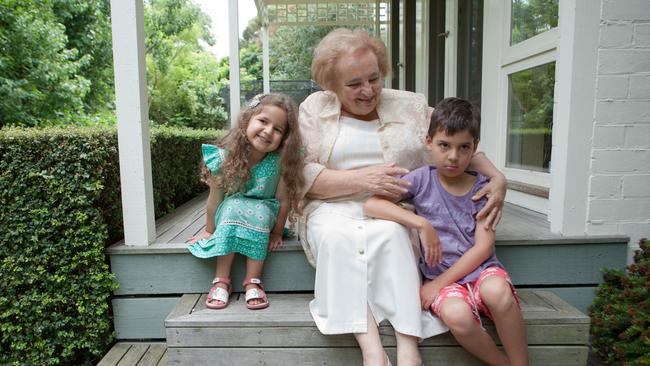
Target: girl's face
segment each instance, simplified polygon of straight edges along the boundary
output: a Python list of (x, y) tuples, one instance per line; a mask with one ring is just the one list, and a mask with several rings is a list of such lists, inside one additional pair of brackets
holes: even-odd
[(457, 131), (454, 135), (448, 135), (444, 130), (438, 130), (433, 137), (427, 137), (426, 141), (426, 145), (431, 153), (432, 160), (437, 168), (438, 174), (446, 177), (453, 178), (457, 177), (463, 174), (470, 163), (473, 154), (476, 150), (477, 146), (474, 139), (468, 130)]
[(372, 120), (378, 118), (376, 109), (382, 88), (382, 79), (377, 60), (375, 54), (369, 50), (361, 49), (356, 51), (343, 54), (338, 60), (336, 66), (336, 74), (337, 80), (335, 92), (342, 105), (342, 109), (341, 114), (347, 116), (363, 120)]
[(280, 146), (282, 139), (287, 128), (287, 113), (281, 108), (274, 105), (264, 105), (261, 111), (253, 116), (251, 118), (246, 129), (246, 136), (254, 151), (263, 156), (267, 153), (274, 151)]

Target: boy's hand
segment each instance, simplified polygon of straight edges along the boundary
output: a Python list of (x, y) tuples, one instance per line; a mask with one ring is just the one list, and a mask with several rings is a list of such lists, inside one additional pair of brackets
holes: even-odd
[(418, 229), (418, 233), (420, 240), (422, 246), (424, 250), (424, 260), (430, 267), (441, 261), (441, 252), (440, 243), (439, 239), (435, 230), (429, 222), (424, 218), (423, 221)]
[(276, 234), (272, 232), (270, 233), (268, 250), (273, 251), (280, 247), (282, 244), (282, 234)]
[(430, 310), (430, 308), (435, 299), (438, 295), (439, 291), (445, 286), (441, 286), (434, 280), (428, 282), (420, 288), (420, 293), (421, 303), (422, 309), (426, 310)]
[(207, 231), (205, 231), (201, 232), (201, 233), (191, 237), (186, 240), (186, 242), (188, 242), (192, 244), (200, 240), (207, 239), (211, 237), (212, 235), (213, 234)]

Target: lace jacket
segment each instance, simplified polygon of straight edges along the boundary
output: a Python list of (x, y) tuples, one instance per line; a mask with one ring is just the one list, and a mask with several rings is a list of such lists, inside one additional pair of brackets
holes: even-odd
[[(428, 163), (428, 154), (425, 145), (425, 139), (432, 111), (423, 95), (400, 90), (382, 89), (377, 107), (380, 125), (378, 133), (385, 163), (392, 163), (411, 170)], [(305, 164), (304, 173), (306, 183), (304, 193), (308, 192), (319, 174), (327, 167), (339, 130), (339, 121), (341, 104), (335, 93), (328, 91), (313, 93), (300, 105), (299, 116), (300, 127), (305, 147)], [(306, 238), (306, 229), (309, 215), (324, 201), (306, 199), (304, 209), (299, 221), (298, 233), (307, 258), (311, 265), (315, 267), (315, 261)]]

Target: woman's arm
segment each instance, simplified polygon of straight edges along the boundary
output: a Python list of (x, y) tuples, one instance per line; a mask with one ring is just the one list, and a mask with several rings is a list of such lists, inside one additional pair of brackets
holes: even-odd
[(194, 243), (200, 240), (209, 238), (215, 231), (215, 223), (214, 221), (217, 209), (223, 200), (224, 195), (222, 189), (217, 187), (217, 177), (211, 177), (208, 180), (208, 184), (210, 189), (206, 205), (206, 225), (204, 231), (188, 239), (189, 243)]
[(359, 169), (349, 170), (341, 170), (325, 169), (320, 172), (307, 194), (307, 198), (318, 199), (326, 199), (340, 197), (362, 192), (366, 192), (391, 198), (392, 199), (399, 199), (402, 193), (405, 193), (408, 182), (397, 177), (409, 173), (407, 169), (397, 167), (393, 164), (380, 164)]
[(280, 206), (276, 223), (270, 234), (268, 250), (272, 251), (276, 249), (282, 245), (282, 237), (288, 214), (289, 208), (289, 202), (286, 187), (284, 180), (281, 179), (278, 185), (276, 192), (276, 198), (278, 199)]
[(401, 224), (410, 229), (417, 229), (422, 247), (423, 245), (425, 261), (428, 265), (432, 266), (440, 260), (441, 254), (440, 243), (436, 232), (428, 220), (410, 211), (405, 209), (390, 201), (377, 196), (373, 196), (367, 200), (364, 206), (364, 213), (368, 216), (393, 221)]
[(473, 271), (477, 268), (491, 256), (494, 250), (495, 232), (485, 226), (484, 222), (479, 221), (476, 223), (475, 236), (475, 245), (463, 254), (457, 262), (439, 276), (422, 286), (420, 294), (423, 309), (429, 309), (432, 303), (440, 290), (444, 287), (457, 281)]
[(473, 200), (477, 200), (486, 195), (488, 200), (485, 206), (481, 209), (477, 215), (477, 220), (485, 219), (483, 224), (486, 229), (490, 228), (494, 231), (500, 220), (502, 215), (502, 210), (507, 189), (507, 181), (503, 173), (496, 168), (485, 155), (483, 152), (476, 152), (472, 158), (469, 169), (476, 171), (490, 178), (489, 182), (472, 197)]

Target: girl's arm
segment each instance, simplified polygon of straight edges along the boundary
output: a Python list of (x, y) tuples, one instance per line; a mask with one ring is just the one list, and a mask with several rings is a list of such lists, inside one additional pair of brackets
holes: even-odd
[(485, 219), (483, 224), (485, 228), (490, 228), (494, 231), (502, 216), (502, 210), (507, 189), (507, 181), (503, 173), (496, 168), (485, 155), (483, 152), (476, 152), (472, 158), (469, 169), (480, 173), (490, 178), (489, 182), (472, 197), (473, 200), (477, 200), (486, 195), (488, 200), (485, 206), (481, 209), (477, 215), (477, 220)]
[(438, 293), (442, 288), (455, 282), (474, 270), (492, 255), (494, 248), (495, 236), (495, 232), (489, 228), (485, 228), (484, 219), (476, 223), (475, 236), (475, 245), (462, 255), (458, 261), (436, 278), (422, 286), (420, 293), (422, 305), (423, 309), (429, 309)]
[(390, 201), (376, 196), (373, 196), (367, 200), (364, 206), (364, 213), (368, 216), (393, 221), (401, 224), (410, 229), (416, 229), (420, 238), (421, 244), (424, 249), (425, 262), (429, 265), (432, 266), (440, 260), (441, 253), (439, 240), (435, 230), (428, 220), (410, 211), (405, 209)]
[(211, 176), (208, 180), (208, 184), (210, 189), (206, 205), (206, 225), (204, 231), (188, 239), (189, 243), (194, 243), (200, 240), (209, 238), (215, 231), (215, 222), (214, 222), (217, 209), (223, 200), (223, 190), (217, 187), (217, 178)]
[(282, 178), (278, 184), (276, 192), (276, 197), (280, 204), (280, 206), (276, 223), (270, 234), (268, 250), (272, 251), (276, 249), (281, 246), (282, 242), (282, 238), (283, 232), (287, 218), (289, 209), (290, 208), (286, 186)]

